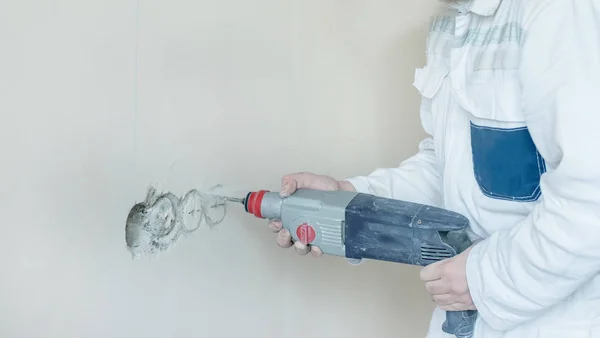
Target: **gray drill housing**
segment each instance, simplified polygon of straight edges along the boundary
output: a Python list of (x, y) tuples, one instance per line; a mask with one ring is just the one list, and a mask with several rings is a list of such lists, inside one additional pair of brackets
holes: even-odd
[(316, 233), (316, 238), (311, 244), (322, 249), (323, 253), (333, 255), (346, 257), (344, 241), (344, 224), (346, 208), (350, 202), (356, 197), (357, 193), (341, 191), (331, 192), (327, 191), (301, 190), (286, 198), (281, 198), (278, 193), (269, 192), (264, 195), (261, 206), (261, 210), (264, 217), (270, 219), (280, 219), (284, 227), (289, 230), (294, 240), (299, 240), (295, 230), (300, 225), (306, 223), (312, 226)]
[[(451, 211), (431, 206), (360, 193), (343, 191), (325, 191), (305, 189), (300, 189), (288, 197), (283, 199), (278, 193), (268, 192), (264, 194), (260, 206), (262, 217), (269, 219), (280, 219), (295, 241), (299, 240), (295, 229), (306, 223), (315, 230), (315, 238), (310, 244), (318, 247), (326, 254), (356, 259), (369, 259), (423, 266), (455, 256), (465, 250), (472, 244), (467, 232), (469, 221), (464, 216)], [(472, 338), (477, 311), (461, 311), (459, 312), (447, 312), (447, 318), (442, 327), (443, 331), (459, 338)]]

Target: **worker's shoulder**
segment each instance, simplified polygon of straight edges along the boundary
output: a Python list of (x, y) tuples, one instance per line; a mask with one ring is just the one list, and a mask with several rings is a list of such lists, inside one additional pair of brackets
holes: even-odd
[(545, 12), (545, 10), (552, 6), (568, 6), (573, 4), (573, 0), (501, 0), (501, 2), (497, 14), (505, 13), (509, 12), (518, 18), (521, 23), (525, 26), (541, 14)]
[(509, 7), (516, 8), (524, 12), (533, 11), (539, 10), (552, 4), (561, 3), (565, 3), (565, 4), (569, 3), (574, 0), (501, 0), (501, 6), (504, 5)]

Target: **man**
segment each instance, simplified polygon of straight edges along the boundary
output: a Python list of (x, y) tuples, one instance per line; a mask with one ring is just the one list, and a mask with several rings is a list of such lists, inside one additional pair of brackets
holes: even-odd
[[(431, 321), (428, 337), (451, 337), (441, 331), (446, 311), (478, 309), (474, 338), (517, 337), (600, 337), (600, 156), (593, 152), (600, 150), (600, 0), (474, 0), (470, 1), (444, 1), (448, 6), (446, 13), (432, 23), (427, 45), (427, 64), (416, 71), (414, 85), (422, 95), (421, 120), (428, 137), (420, 143), (419, 152), (395, 168), (378, 169), (368, 175), (339, 181), (330, 177), (305, 173), (286, 176), (282, 181), (282, 195), (288, 195), (298, 188), (351, 190), (438, 206), (461, 213), (470, 219), (474, 245), (462, 255), (423, 268), (421, 275), (426, 288), (438, 306)], [(294, 246), (300, 254), (322, 255), (319, 249), (292, 242), (289, 234), (276, 219), (269, 226), (279, 233), (277, 241), (282, 248)]]

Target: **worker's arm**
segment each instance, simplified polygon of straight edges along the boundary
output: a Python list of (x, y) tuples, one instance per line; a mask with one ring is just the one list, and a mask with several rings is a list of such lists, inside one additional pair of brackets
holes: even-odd
[[(280, 194), (285, 197), (291, 194), (298, 189), (303, 188), (331, 191), (336, 190), (356, 191), (371, 194), (438, 206), (441, 204), (441, 182), (433, 147), (433, 141), (431, 137), (422, 141), (419, 146), (419, 152), (403, 162), (396, 168), (378, 169), (367, 176), (361, 176), (341, 181), (329, 176), (310, 173), (298, 173), (287, 175), (282, 178), (282, 186)], [(309, 253), (317, 257), (322, 255), (322, 251), (317, 247), (303, 245), (300, 241), (292, 242), (291, 234), (283, 226), (280, 220), (270, 220), (269, 228), (278, 234), (276, 241), (280, 247), (285, 248), (294, 247), (299, 254), (305, 255)], [(357, 264), (362, 260), (348, 259), (350, 263)]]
[(437, 206), (441, 205), (441, 178), (437, 159), (434, 150), (434, 143), (433, 138), (429, 137), (419, 143), (419, 152), (401, 163), (397, 168), (378, 168), (368, 175), (351, 178), (346, 181), (351, 183), (358, 192), (369, 193), (379, 196), (411, 201), (413, 202)]
[[(281, 196), (288, 196), (298, 189), (303, 188), (322, 190), (338, 190), (355, 191), (438, 206), (441, 204), (441, 182), (438, 164), (435, 154), (433, 137), (429, 136), (419, 143), (419, 152), (403, 162), (396, 168), (378, 169), (365, 176), (360, 176), (341, 181), (329, 176), (310, 173), (297, 173), (284, 176), (281, 183)], [(298, 241), (293, 243), (289, 232), (284, 229), (280, 220), (270, 220), (269, 228), (278, 234), (276, 241), (279, 246), (285, 248), (294, 247), (298, 253), (304, 255), (310, 253), (316, 256), (321, 256), (322, 252), (319, 248), (312, 246), (306, 246)], [(426, 132), (431, 135), (431, 113), (429, 109), (428, 99), (424, 98), (422, 102), (420, 112), (422, 124)], [(357, 263), (355, 259), (350, 262)]]
[[(398, 168), (378, 169), (367, 176), (361, 176), (341, 181), (329, 176), (305, 172), (287, 175), (282, 178), (281, 196), (288, 196), (298, 189), (303, 188), (322, 190), (341, 190), (362, 192), (371, 194), (438, 206), (441, 202), (441, 182), (433, 147), (433, 141), (430, 137), (420, 143), (419, 152), (401, 163)], [(298, 253), (304, 255), (310, 252), (315, 256), (321, 256), (322, 252), (319, 248), (304, 245), (298, 241), (293, 243), (289, 231), (285, 230), (280, 220), (270, 220), (269, 227), (273, 232), (279, 232), (275, 242), (282, 248), (294, 247)], [(349, 260), (353, 263), (357, 263), (357, 260)]]
[(530, 132), (535, 143), (550, 168), (541, 178), (542, 198), (528, 217), (512, 229), (496, 233), (474, 247), (467, 260), (467, 279), (472, 299), (483, 319), (496, 330), (508, 330), (537, 317), (553, 306), (563, 301), (584, 284), (600, 273), (600, 158), (597, 153), (600, 147), (600, 4), (597, 0), (557, 0), (553, 1), (530, 1), (538, 6), (527, 11), (532, 14), (526, 18), (520, 72), (523, 97), (523, 107)]

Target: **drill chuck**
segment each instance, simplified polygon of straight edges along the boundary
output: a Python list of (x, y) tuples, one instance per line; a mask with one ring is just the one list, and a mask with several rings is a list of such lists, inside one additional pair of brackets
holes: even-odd
[(249, 192), (246, 197), (244, 201), (244, 206), (246, 212), (250, 213), (259, 218), (264, 218), (261, 211), (261, 206), (262, 200), (267, 191), (265, 190), (255, 192)]
[(244, 204), (245, 211), (253, 215), (258, 218), (267, 219), (277, 219), (281, 218), (281, 208), (283, 204), (283, 198), (276, 193), (270, 192), (266, 190), (259, 190), (261, 191), (251, 192), (246, 196)]

